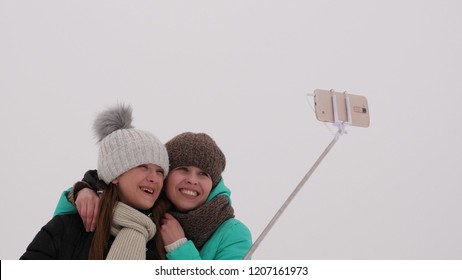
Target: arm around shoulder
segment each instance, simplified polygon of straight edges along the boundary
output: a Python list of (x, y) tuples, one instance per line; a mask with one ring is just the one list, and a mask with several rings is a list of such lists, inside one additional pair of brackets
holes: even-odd
[(71, 187), (63, 192), (60, 197), (57, 205), (54, 212), (53, 216), (60, 215), (69, 214), (73, 214), (77, 213), (77, 210), (74, 204), (69, 201), (68, 198), (69, 194), (73, 192), (73, 187)]

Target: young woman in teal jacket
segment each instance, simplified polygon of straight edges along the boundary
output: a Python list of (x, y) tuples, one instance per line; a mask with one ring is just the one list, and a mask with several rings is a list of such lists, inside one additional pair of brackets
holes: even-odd
[[(165, 180), (164, 187), (165, 194), (172, 204), (161, 223), (161, 227), (157, 234), (161, 234), (165, 247), (167, 259), (174, 260), (242, 260), (252, 245), (250, 230), (243, 223), (234, 218), (234, 211), (231, 205), (230, 190), (225, 186), (221, 175), (226, 165), (225, 156), (212, 138), (206, 134), (186, 132), (175, 137), (165, 144), (170, 158), (170, 172)], [(93, 185), (93, 190), (85, 188), (79, 192), (76, 201), (77, 208), (85, 209), (84, 216), (82, 210), (79, 211), (84, 219), (90, 230), (94, 229), (89, 225), (95, 222), (92, 209), (97, 208), (98, 199)], [(77, 193), (69, 190), (63, 193), (54, 214), (76, 212), (75, 206), (68, 201), (67, 197), (71, 197)]]

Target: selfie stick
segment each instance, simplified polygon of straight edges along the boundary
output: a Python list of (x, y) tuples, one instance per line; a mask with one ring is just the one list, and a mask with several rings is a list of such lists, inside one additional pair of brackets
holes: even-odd
[(336, 98), (333, 94), (332, 96), (334, 116), (334, 125), (338, 127), (338, 130), (333, 139), (320, 156), (308, 172), (302, 179), (274, 216), (254, 243), (246, 255), (245, 254), (244, 260), (248, 260), (275, 223), (300, 190), (306, 182), (314, 172), (324, 158), (332, 148), (338, 140), (340, 136), (347, 133), (345, 127), (346, 125), (351, 124), (351, 113), (349, 109), (349, 100), (348, 96), (345, 91), (347, 110), (347, 114), (348, 122), (342, 122), (338, 119)]

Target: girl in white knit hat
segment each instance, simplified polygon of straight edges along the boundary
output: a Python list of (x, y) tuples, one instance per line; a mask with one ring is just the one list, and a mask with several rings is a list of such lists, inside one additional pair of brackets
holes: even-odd
[(159, 246), (162, 242), (159, 236), (153, 240), (160, 217), (155, 217), (156, 209), (163, 207), (163, 197), (159, 198), (165, 177), (169, 170), (169, 163), (167, 151), (161, 141), (152, 134), (132, 127), (132, 110), (129, 106), (120, 105), (102, 112), (97, 118), (94, 124), (94, 129), (99, 140), (98, 175), (105, 183), (105, 188), (100, 197), (99, 207), (97, 216), (98, 224), (94, 232), (88, 232), (78, 214), (57, 215), (42, 228), (27, 248), (21, 259), (159, 259), (164, 258), (163, 248)]

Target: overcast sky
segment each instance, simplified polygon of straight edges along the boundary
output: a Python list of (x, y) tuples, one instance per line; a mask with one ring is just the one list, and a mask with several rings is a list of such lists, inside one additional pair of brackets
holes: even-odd
[(0, 214), (2, 226), (0, 233), (0, 259), (18, 259), (41, 227), (50, 219), (61, 192), (80, 179), (86, 170), (96, 168), (97, 146), (91, 128), (96, 113), (121, 101), (133, 106), (134, 126), (152, 132), (165, 142), (183, 131), (206, 132), (213, 137), (227, 156), (225, 183), (230, 187), (237, 217), (249, 227), (255, 240), (282, 204), (332, 139), (331, 127), (317, 121), (306, 94), (318, 89), (333, 89), (367, 96), (372, 121), (369, 128), (351, 127), (333, 148), (255, 252), (253, 259), (462, 259), (462, 184), (460, 178), (462, 163), (462, 132), (458, 121), (462, 119), (462, 1), (325, 1), (124, 1), (0, 0), (0, 116), (2, 123), (0, 142)]

